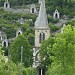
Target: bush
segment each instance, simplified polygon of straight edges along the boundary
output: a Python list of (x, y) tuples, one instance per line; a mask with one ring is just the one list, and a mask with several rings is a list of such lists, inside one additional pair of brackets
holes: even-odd
[(55, 23), (56, 23), (60, 20), (58, 19), (53, 19), (53, 17), (49, 16), (48, 17), (48, 22)]
[(49, 26), (52, 32), (54, 32), (60, 29), (60, 27), (58, 26), (53, 25), (49, 24)]
[(36, 75), (36, 72), (34, 68), (30, 67), (28, 68), (23, 68), (23, 75)]

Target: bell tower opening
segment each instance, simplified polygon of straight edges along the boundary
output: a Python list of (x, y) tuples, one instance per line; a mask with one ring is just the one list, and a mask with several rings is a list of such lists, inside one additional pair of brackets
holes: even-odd
[(39, 38), (39, 43), (43, 42), (45, 39), (45, 35), (42, 31), (42, 33), (40, 33)]

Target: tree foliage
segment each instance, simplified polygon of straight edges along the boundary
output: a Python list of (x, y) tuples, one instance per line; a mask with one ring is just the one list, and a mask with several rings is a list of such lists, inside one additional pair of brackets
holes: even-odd
[[(53, 42), (49, 41), (52, 39), (49, 39), (44, 43), (41, 45), (41, 50), (40, 54), (42, 59), (45, 58), (46, 58), (44, 62), (48, 64), (50, 64), (49, 68), (47, 72), (47, 75), (74, 75), (75, 73), (74, 69), (75, 71), (75, 28), (74, 28), (70, 25), (66, 25), (68, 26), (64, 26), (63, 29), (63, 33), (57, 33), (55, 37), (51, 37), (55, 39), (51, 41)], [(53, 61), (50, 63), (45, 61), (47, 60), (49, 60), (48, 59)], [(48, 57), (48, 58), (45, 57), (49, 56)]]
[(36, 75), (36, 70), (34, 68), (30, 67), (26, 68), (23, 68), (23, 74), (26, 75)]
[(23, 45), (23, 55), (22, 53), (23, 57), (22, 55), (23, 59), (22, 57), (24, 65), (27, 67), (30, 67), (28, 66), (32, 65), (32, 60), (33, 62), (32, 55), (32, 48), (29, 43), (26, 37), (22, 35), (19, 35), (16, 39), (12, 44), (10, 48), (11, 55), (12, 61), (16, 63), (20, 63), (21, 59), (21, 48)]
[(50, 59), (50, 55), (53, 55), (51, 52), (54, 42), (54, 38), (52, 37), (50, 37), (50, 38), (42, 43), (41, 47), (39, 52), (41, 57), (41, 63), (43, 64), (40, 64), (44, 67), (49, 66), (51, 64), (52, 60)]

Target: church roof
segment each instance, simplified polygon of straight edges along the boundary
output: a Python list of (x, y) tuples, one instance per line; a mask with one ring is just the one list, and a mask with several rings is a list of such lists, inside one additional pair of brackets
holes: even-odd
[(35, 28), (50, 28), (48, 26), (48, 22), (47, 17), (45, 5), (45, 0), (41, 0), (40, 7), (39, 14), (35, 22)]

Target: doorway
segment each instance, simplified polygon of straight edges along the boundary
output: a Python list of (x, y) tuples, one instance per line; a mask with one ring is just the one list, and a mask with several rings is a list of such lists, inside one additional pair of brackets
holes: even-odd
[(32, 8), (32, 13), (34, 13), (34, 8)]

